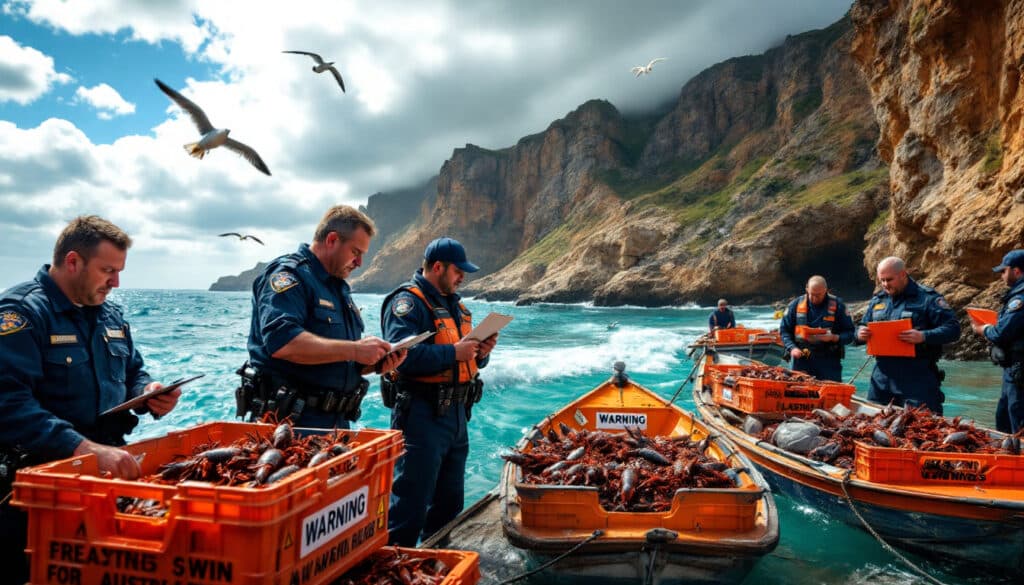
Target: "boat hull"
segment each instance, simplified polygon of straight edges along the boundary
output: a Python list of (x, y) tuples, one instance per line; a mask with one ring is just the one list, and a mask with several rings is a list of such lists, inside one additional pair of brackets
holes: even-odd
[[(537, 568), (566, 553), (570, 553), (542, 571), (539, 582), (580, 583), (607, 582), (664, 584), (701, 583), (739, 583), (760, 558), (775, 548), (778, 540), (777, 510), (766, 482), (730, 443), (711, 436), (708, 450), (742, 471), (736, 488), (678, 490), (674, 497), (672, 509), (665, 513), (621, 513), (596, 509), (596, 489), (583, 487), (538, 486), (521, 484), (518, 465), (506, 464), (499, 484), (503, 532), (510, 543), (523, 550), (529, 560), (526, 568)], [(677, 406), (670, 405), (658, 395), (630, 383), (624, 392), (606, 384), (574, 402), (536, 427), (575, 423), (591, 430), (603, 414), (620, 410), (633, 413), (643, 412), (650, 435), (708, 437), (709, 429)], [(557, 520), (538, 514), (538, 507), (550, 512), (552, 501), (575, 507), (575, 520), (560, 528)], [(716, 525), (710, 510), (752, 518), (743, 528), (729, 528)], [(692, 503), (707, 502), (709, 512), (698, 512), (695, 525), (683, 520)], [(599, 529), (600, 536), (579, 547), (575, 546)], [(558, 518), (566, 518), (569, 508), (560, 508)], [(525, 438), (517, 448), (529, 449)], [(671, 530), (671, 539), (662, 537)]]
[[(726, 421), (703, 387), (702, 376), (698, 374), (693, 392), (696, 408), (707, 426), (724, 435), (753, 463), (769, 483), (774, 493), (787, 497), (796, 503), (816, 509), (859, 529), (867, 530), (857, 513), (888, 543), (929, 557), (997, 575), (1020, 574), (1024, 569), (1024, 503), (1020, 496), (1021, 490), (977, 487), (935, 488), (919, 485), (905, 486), (873, 483), (858, 479), (846, 470), (818, 462), (787, 452), (749, 435)], [(871, 408), (880, 407), (854, 398), (855, 403)]]

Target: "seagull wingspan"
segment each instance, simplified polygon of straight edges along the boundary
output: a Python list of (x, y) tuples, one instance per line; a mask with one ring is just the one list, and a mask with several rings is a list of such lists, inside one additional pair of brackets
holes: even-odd
[(235, 236), (241, 238), (242, 238), (242, 235), (238, 233), (234, 232), (229, 232), (225, 233), (222, 233), (218, 235), (218, 237)]
[(213, 126), (201, 108), (193, 102), (189, 100), (179, 93), (162, 82), (158, 79), (154, 78), (155, 82), (161, 90), (177, 104), (189, 114), (200, 133), (205, 134), (213, 130)]
[(343, 92), (345, 92), (345, 88), (343, 80), (341, 75), (339, 71), (335, 67), (331, 66), (329, 69), (337, 81)]
[(295, 51), (287, 50), (281, 52), (286, 53), (306, 55), (312, 57), (318, 65), (325, 63), (321, 56), (315, 53), (303, 51)]
[(249, 162), (259, 170), (270, 177), (271, 173), (256, 151), (250, 147), (229, 137), (223, 145), (244, 157)]
[(656, 63), (660, 61), (664, 61), (668, 59), (666, 58), (656, 58), (652, 60), (651, 60), (647, 66), (649, 68), (650, 68)]
[(260, 244), (261, 245), (265, 245), (261, 240), (254, 236), (250, 235), (246, 235), (243, 239), (250, 239)]

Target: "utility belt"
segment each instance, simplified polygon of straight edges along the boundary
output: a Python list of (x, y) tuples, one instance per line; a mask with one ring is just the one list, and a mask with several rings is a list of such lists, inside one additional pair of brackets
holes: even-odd
[(1024, 348), (1015, 347), (1008, 350), (993, 344), (989, 346), (990, 356), (993, 363), (1007, 370), (1010, 374), (1012, 383), (1019, 387), (1024, 388)]
[(839, 343), (833, 343), (809, 344), (798, 340), (795, 344), (798, 348), (809, 352), (809, 357), (813, 357), (817, 356), (822, 357), (826, 356), (831, 357), (835, 357), (841, 359), (845, 357), (845, 346)]
[(409, 400), (414, 397), (420, 398), (434, 405), (435, 416), (443, 416), (447, 414), (449, 408), (454, 405), (464, 405), (467, 409), (467, 419), (470, 415), (470, 408), (482, 399), (483, 382), (478, 375), (472, 380), (463, 384), (435, 383), (426, 383), (402, 379), (392, 380), (385, 376), (381, 376), (381, 382), (382, 401), (385, 407), (404, 409), (407, 405)]
[(13, 484), (17, 470), (31, 465), (30, 458), (27, 452), (17, 447), (0, 447), (0, 499), (4, 499), (13, 490)]
[(305, 409), (313, 409), (328, 413), (339, 414), (350, 421), (356, 421), (361, 415), (361, 403), (367, 392), (369, 385), (368, 379), (361, 379), (357, 387), (349, 391), (319, 387), (296, 383), (274, 373), (257, 371), (247, 362), (235, 372), (241, 376), (241, 384), (236, 390), (236, 417), (246, 418), (250, 421), (261, 419), (266, 413), (273, 413), (278, 421), (290, 416), (292, 421), (297, 421)]

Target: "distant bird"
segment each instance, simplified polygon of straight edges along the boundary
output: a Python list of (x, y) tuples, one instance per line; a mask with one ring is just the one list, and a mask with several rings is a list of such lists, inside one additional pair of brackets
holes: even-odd
[(162, 82), (158, 79), (153, 79), (159, 88), (178, 105), (187, 112), (202, 135), (201, 139), (197, 142), (183, 145), (191, 156), (202, 159), (208, 151), (222, 145), (239, 154), (259, 170), (270, 177), (270, 171), (254, 149), (242, 143), (228, 137), (229, 129), (215, 129), (201, 108)]
[(226, 233), (219, 234), (219, 237), (235, 236), (239, 238), (240, 242), (249, 239), (250, 239), (260, 244), (261, 245), (265, 245), (262, 241), (256, 237), (248, 234), (244, 235), (234, 232), (228, 232)]
[(345, 86), (341, 75), (337, 69), (333, 66), (335, 62), (325, 62), (320, 55), (311, 52), (301, 51), (281, 51), (285, 53), (307, 55), (314, 59), (317, 65), (311, 68), (313, 72), (322, 73), (325, 71), (330, 71), (338, 83), (344, 94), (345, 90)]
[(608, 330), (612, 330), (617, 328), (619, 323), (618, 321), (614, 321), (606, 325)]
[(655, 63), (662, 61), (667, 60), (667, 58), (655, 58), (649, 62), (646, 66), (637, 66), (632, 68), (631, 70), (635, 75), (635, 77), (639, 77), (641, 75), (650, 74)]

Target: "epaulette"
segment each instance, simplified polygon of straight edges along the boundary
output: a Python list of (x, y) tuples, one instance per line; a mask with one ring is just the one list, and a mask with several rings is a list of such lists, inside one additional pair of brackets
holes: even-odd
[(21, 302), (31, 293), (41, 288), (41, 286), (38, 282), (33, 280), (17, 284), (4, 291), (0, 297), (0, 301), (9, 301)]

